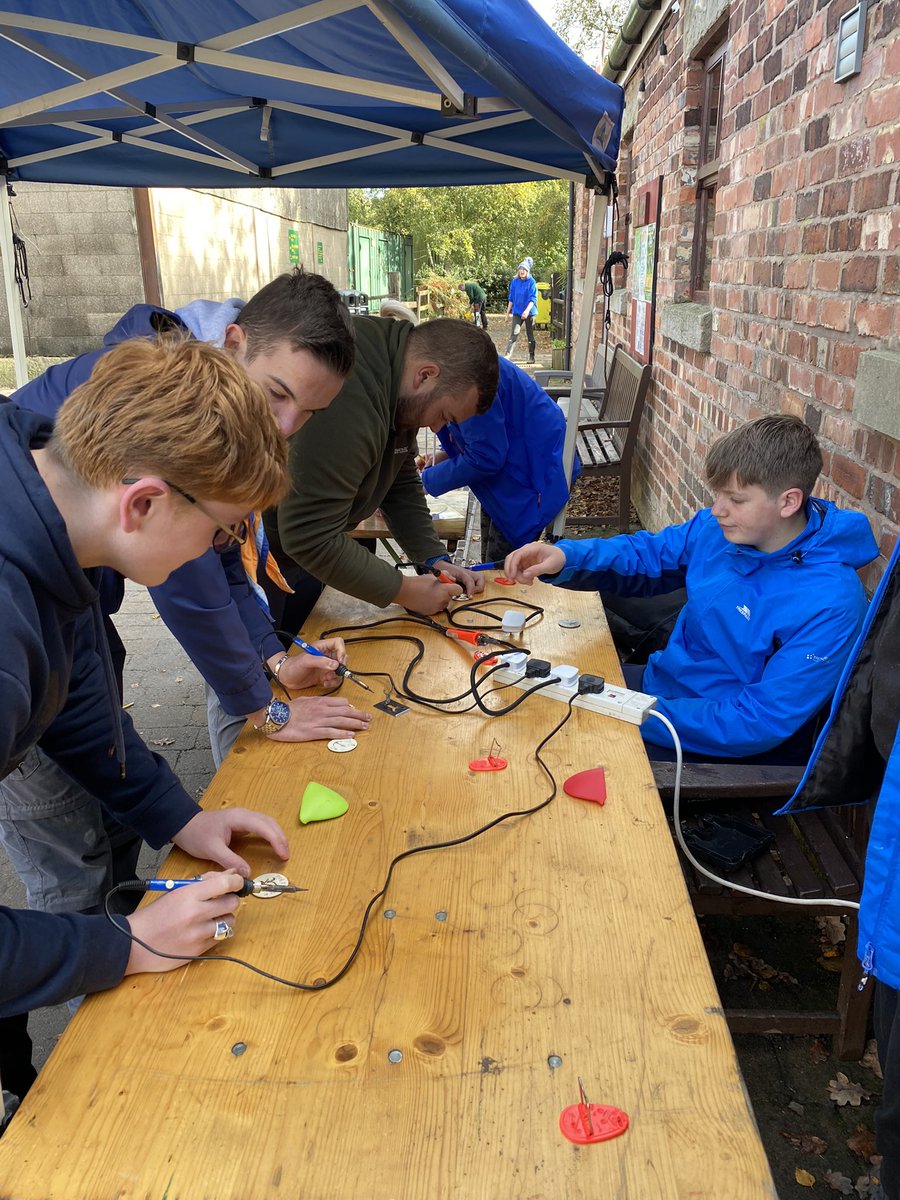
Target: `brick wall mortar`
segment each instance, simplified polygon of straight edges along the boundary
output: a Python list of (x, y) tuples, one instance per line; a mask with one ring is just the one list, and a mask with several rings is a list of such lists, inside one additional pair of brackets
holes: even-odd
[[(806, 419), (821, 438), (827, 464), (818, 492), (869, 515), (883, 554), (891, 551), (900, 519), (897, 443), (853, 420), (855, 375), (863, 352), (900, 346), (900, 268), (900, 194), (898, 190), (900, 41), (895, 30), (897, 0), (869, 8), (861, 73), (839, 84), (833, 81), (837, 25), (854, 0), (770, 0), (764, 7), (751, 0), (731, 4), (724, 71), (721, 160), (710, 293), (714, 331), (709, 355), (687, 349), (658, 335), (660, 306), (689, 298), (702, 72), (699, 64), (684, 57), (680, 24), (667, 29), (665, 59), (654, 44), (628, 86), (628, 101), (637, 114), (622, 168), (620, 207), (627, 214), (636, 188), (661, 174), (664, 179), (657, 273), (657, 336), (648, 413), (639, 442), (632, 491), (648, 528), (681, 520), (710, 499), (701, 480), (703, 459), (711, 441), (735, 424), (769, 412), (794, 412)], [(630, 313), (613, 316), (610, 340), (630, 344)], [(632, 222), (617, 230), (616, 249), (630, 244)], [(582, 267), (586, 224), (579, 240)], [(681, 485), (671, 488), (673, 466)], [(865, 573), (871, 585), (880, 570)], [(643, 75), (646, 91), (636, 91)]]

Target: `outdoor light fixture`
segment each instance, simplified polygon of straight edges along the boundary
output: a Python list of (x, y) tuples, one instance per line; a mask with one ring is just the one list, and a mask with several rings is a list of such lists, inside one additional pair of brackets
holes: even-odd
[(860, 72), (864, 45), (867, 8), (867, 0), (862, 1), (840, 19), (835, 60), (835, 81), (840, 82)]

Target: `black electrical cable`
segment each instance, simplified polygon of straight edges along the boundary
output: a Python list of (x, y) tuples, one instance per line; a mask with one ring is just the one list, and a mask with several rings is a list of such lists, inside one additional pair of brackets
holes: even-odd
[(572, 717), (574, 696), (568, 700), (566, 714), (535, 748), (535, 759), (550, 781), (551, 791), (545, 799), (531, 808), (504, 813), (470, 833), (443, 842), (414, 847), (402, 852), (392, 859), (381, 889), (370, 900), (364, 912), (358, 938), (346, 962), (334, 976), (315, 984), (308, 984), (283, 978), (232, 955), (216, 955), (213, 959), (206, 955), (187, 956), (170, 954), (157, 950), (138, 937), (129, 928), (123, 929), (109, 909), (109, 900), (117, 893), (125, 889), (124, 885), (117, 885), (108, 892), (104, 900), (105, 915), (112, 923), (134, 942), (158, 957), (182, 962), (197, 961), (217, 961), (234, 963), (275, 982), (297, 990), (312, 992), (324, 990), (339, 982), (349, 971), (362, 947), (365, 933), (372, 911), (378, 901), (385, 896), (396, 867), (400, 862), (417, 854), (459, 846), (475, 839), (507, 820), (534, 815), (550, 804), (559, 792), (556, 778), (541, 756), (541, 751)]

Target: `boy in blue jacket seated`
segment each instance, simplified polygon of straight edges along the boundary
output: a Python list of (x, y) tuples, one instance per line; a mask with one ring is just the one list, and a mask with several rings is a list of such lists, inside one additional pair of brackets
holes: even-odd
[[(104, 564), (147, 586), (157, 585), (186, 560), (242, 540), (241, 519), (249, 509), (276, 502), (288, 488), (287, 449), (263, 390), (223, 353), (196, 341), (131, 341), (111, 351), (61, 408), (56, 424), (11, 402), (0, 404), (0, 471), (4, 480), (4, 501), (0, 509), (0, 607), (4, 622), (4, 655), (0, 683), (0, 779), (8, 775), (36, 743), (70, 776), (157, 849), (172, 841), (196, 860), (215, 862), (225, 868), (113, 925), (104, 916), (0, 910), (0, 1067), (5, 1085), (23, 1093), (30, 1081), (26, 1024), (28, 1010), (113, 986), (127, 973), (171, 970), (179, 960), (161, 958), (130, 940), (129, 931), (157, 950), (180, 957), (201, 954), (232, 933), (238, 890), (250, 867), (230, 845), (234, 835), (249, 834), (265, 839), (282, 859), (288, 856), (287, 839), (271, 817), (241, 809), (202, 812), (164, 762), (144, 745), (120, 703), (95, 585)], [(19, 1079), (9, 1079), (11, 1057)]]
[[(535, 543), (514, 552), (505, 563), (507, 577), (529, 584), (540, 576), (554, 584), (579, 590), (596, 589), (630, 595), (655, 595), (685, 587), (688, 596), (665, 649), (651, 655), (645, 667), (625, 666), (626, 686), (658, 697), (657, 708), (674, 724), (684, 750), (702, 758), (744, 759), (759, 756), (778, 762), (806, 761), (810, 743), (803, 728), (831, 697), (866, 613), (866, 596), (855, 571), (878, 556), (867, 518), (810, 495), (823, 465), (820, 449), (812, 432), (797, 417), (767, 416), (734, 430), (713, 445), (706, 462), (706, 478), (716, 497), (712, 508), (700, 511), (686, 524), (604, 540), (561, 541), (554, 546)], [(663, 723), (650, 719), (641, 728), (652, 758), (672, 758), (673, 742)]]
[[(499, 358), (499, 386), (491, 409), (459, 424), (449, 423), (436, 433), (443, 448), (420, 473), (425, 490), (434, 497), (459, 487), (469, 487), (481, 504), (481, 557), (485, 562), (502, 559), (516, 547), (539, 536), (568, 500), (570, 489), (563, 470), (562, 455), (566, 427), (563, 411), (531, 377), (505, 358)], [(581, 468), (575, 459), (573, 482)]]
[(883, 1192), (872, 1192), (872, 1200), (900, 1200), (900, 917), (900, 681), (897, 668), (900, 661), (900, 546), (896, 547), (867, 613), (865, 624), (837, 690), (827, 722), (797, 792), (782, 811), (791, 814), (821, 807), (877, 801), (866, 856), (863, 893), (860, 901), (858, 947), (862, 975), (875, 977), (874, 1026), (883, 1077), (882, 1101), (875, 1115), (876, 1146), (883, 1159), (878, 1174)]

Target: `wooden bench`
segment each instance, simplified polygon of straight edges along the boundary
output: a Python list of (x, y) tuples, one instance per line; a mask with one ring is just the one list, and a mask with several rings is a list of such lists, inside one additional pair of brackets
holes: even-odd
[[(640, 363), (619, 346), (614, 351), (607, 384), (602, 391), (586, 393), (582, 400), (576, 444), (584, 476), (618, 477), (619, 483), (618, 512), (603, 512), (581, 517), (567, 516), (567, 525), (572, 526), (617, 524), (620, 532), (629, 532), (630, 525), (631, 465), (641, 417), (650, 380), (650, 365)], [(557, 402), (565, 409), (568, 405), (568, 397), (561, 395)]]
[[(402, 562), (402, 556), (398, 554), (391, 541), (393, 534), (379, 509), (346, 534), (358, 540), (378, 539), (397, 563)], [(451, 517), (432, 517), (432, 525), (438, 538), (446, 542), (450, 553), (455, 552), (459, 541), (463, 538), (465, 531), (465, 515), (455, 515)]]
[[(802, 775), (802, 767), (687, 763), (682, 771), (681, 820), (690, 819), (692, 805), (703, 802), (706, 810), (724, 812), (747, 819), (775, 836), (770, 849), (727, 877), (737, 884), (782, 896), (816, 900), (858, 901), (861, 894), (865, 851), (871, 817), (870, 805), (813, 811), (777, 817), (772, 812), (792, 795)], [(864, 1052), (872, 982), (859, 992), (861, 970), (856, 953), (858, 924), (855, 908), (840, 909), (812, 904), (801, 907), (731, 891), (707, 879), (690, 865), (679, 849), (682, 868), (696, 915), (758, 916), (791, 918), (838, 914), (846, 920), (846, 942), (834, 1010), (726, 1009), (726, 1018), (732, 1033), (831, 1034), (837, 1058), (857, 1061)], [(662, 800), (672, 802), (675, 764), (653, 762), (654, 777)]]

